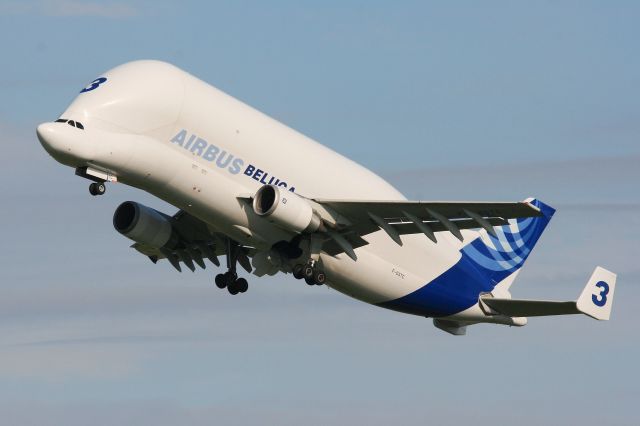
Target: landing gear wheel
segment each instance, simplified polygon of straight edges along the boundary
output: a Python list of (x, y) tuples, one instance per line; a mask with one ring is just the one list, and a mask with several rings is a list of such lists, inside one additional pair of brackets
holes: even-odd
[(106, 191), (106, 187), (104, 183), (100, 182), (94, 182), (89, 185), (89, 191), (91, 195), (95, 196), (99, 195), (103, 195)]
[(313, 280), (314, 272), (314, 267), (308, 264), (303, 267), (302, 273), (305, 280)]
[(218, 288), (222, 289), (226, 287), (227, 285), (227, 283), (224, 274), (217, 274), (215, 277), (215, 283)]
[(303, 274), (304, 266), (305, 265), (300, 264), (296, 264), (293, 268), (293, 274), (294, 278), (299, 279), (305, 278), (304, 277), (304, 272)]
[(229, 271), (223, 274), (224, 283), (225, 282), (227, 287), (229, 287), (233, 285), (236, 281), (237, 280), (237, 276), (236, 274)]
[(308, 285), (321, 285), (325, 283), (326, 279), (326, 275), (318, 266), (317, 262), (310, 261), (310, 262), (304, 265), (296, 265), (293, 270), (295, 277), (298, 274), (303, 278)]
[(326, 280), (326, 276), (324, 272), (316, 270), (314, 274), (314, 280), (316, 285), (322, 285), (324, 284)]
[(235, 295), (239, 293), (240, 290), (239, 289), (237, 285), (237, 281), (234, 281), (234, 282), (228, 285), (227, 288), (229, 292), (231, 295)]
[(235, 283), (240, 293), (243, 293), (247, 291), (248, 289), (248, 284), (247, 280), (243, 278), (239, 278)]

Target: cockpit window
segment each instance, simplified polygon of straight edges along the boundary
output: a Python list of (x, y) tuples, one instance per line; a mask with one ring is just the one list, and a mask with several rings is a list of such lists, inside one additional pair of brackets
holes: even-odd
[(60, 118), (54, 121), (57, 123), (66, 123), (71, 126), (83, 130), (85, 129), (84, 125), (78, 121), (71, 120)]

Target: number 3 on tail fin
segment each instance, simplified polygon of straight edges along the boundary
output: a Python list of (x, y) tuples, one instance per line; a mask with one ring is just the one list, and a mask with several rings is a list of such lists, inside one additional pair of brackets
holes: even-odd
[(601, 307), (605, 305), (607, 301), (607, 296), (609, 292), (609, 285), (604, 281), (598, 281), (595, 286), (603, 290), (598, 294), (592, 294), (592, 301), (596, 306)]
[(603, 320), (609, 320), (614, 293), (616, 280), (616, 274), (601, 267), (597, 267), (591, 277), (584, 289), (577, 302), (577, 307), (579, 311), (596, 319)]

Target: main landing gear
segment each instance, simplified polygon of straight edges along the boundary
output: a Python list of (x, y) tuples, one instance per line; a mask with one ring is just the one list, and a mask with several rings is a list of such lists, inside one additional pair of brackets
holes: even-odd
[(237, 274), (236, 274), (229, 271), (222, 274), (216, 275), (215, 279), (215, 283), (217, 287), (221, 289), (225, 288), (233, 295), (246, 292), (248, 288), (248, 283), (246, 279), (242, 278), (237, 278)]
[(102, 182), (94, 182), (89, 185), (89, 190), (90, 194), (94, 196), (103, 195), (106, 191), (106, 185)]
[(325, 283), (326, 279), (326, 275), (318, 266), (317, 262), (313, 260), (309, 260), (306, 264), (298, 264), (294, 266), (293, 271), (293, 276), (297, 279), (304, 279), (308, 285), (321, 285)]
[(240, 249), (239, 245), (234, 241), (227, 239), (226, 255), (227, 259), (227, 265), (228, 271), (222, 274), (216, 275), (215, 280), (216, 286), (221, 289), (225, 288), (233, 295), (246, 292), (248, 288), (248, 283), (246, 279), (242, 278), (238, 278), (236, 268), (238, 257), (238, 253)]

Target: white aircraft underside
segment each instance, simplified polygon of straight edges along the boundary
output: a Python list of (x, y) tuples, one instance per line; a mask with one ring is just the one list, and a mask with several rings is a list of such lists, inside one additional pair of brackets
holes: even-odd
[(38, 138), (48, 153), (61, 163), (76, 169), (76, 174), (94, 181), (89, 188), (93, 195), (104, 194), (106, 182), (119, 182), (145, 190), (181, 209), (172, 217), (132, 201), (121, 204), (114, 214), (114, 228), (135, 242), (133, 247), (156, 262), (164, 258), (177, 269), (205, 267), (205, 258), (219, 266), (218, 256), (227, 255), (227, 273), (216, 275), (216, 284), (234, 294), (247, 291), (247, 280), (237, 277), (236, 264), (258, 276), (291, 273), (311, 285), (324, 284), (359, 300), (402, 312), (434, 318), (434, 325), (453, 334), (464, 334), (467, 325), (482, 322), (521, 326), (529, 316), (583, 313), (598, 319), (609, 319), (616, 275), (597, 267), (578, 300), (569, 302), (513, 300), (508, 289), (553, 215), (554, 209), (533, 198), (520, 202), (466, 202), (410, 201), (376, 174), (166, 62), (136, 61), (113, 68), (86, 86), (58, 120), (38, 126)]

